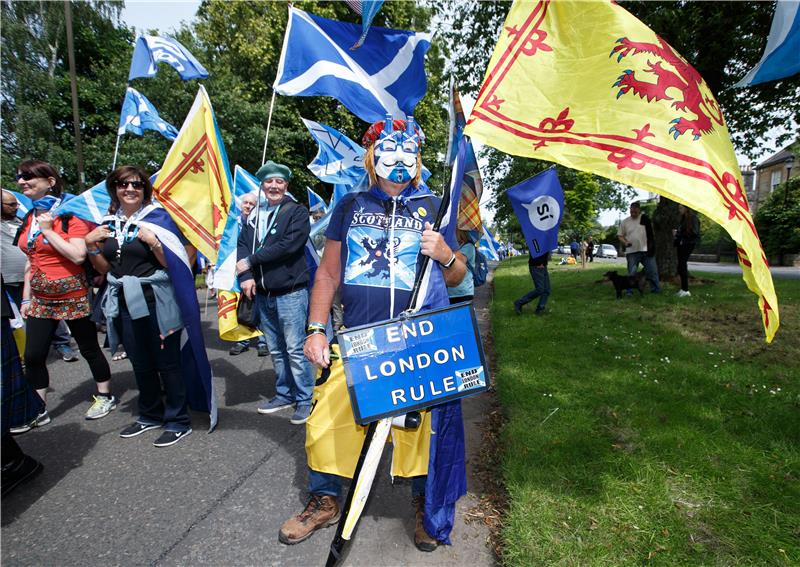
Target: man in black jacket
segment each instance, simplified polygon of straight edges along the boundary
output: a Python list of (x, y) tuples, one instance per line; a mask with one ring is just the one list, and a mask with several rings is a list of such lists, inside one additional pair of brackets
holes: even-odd
[(311, 400), (314, 381), (312, 368), (303, 353), (308, 307), (309, 273), (305, 258), (305, 246), (310, 230), (308, 210), (286, 194), (292, 174), (287, 166), (268, 161), (256, 173), (266, 200), (252, 211), (243, 225), (238, 242), (237, 267), (242, 293), (249, 297), (254, 297), (260, 320), (259, 327), (266, 337), (276, 375), (276, 396), (258, 408), (258, 413), (267, 414), (295, 406), (295, 412), (291, 419), (292, 424), (304, 424), (310, 414)]

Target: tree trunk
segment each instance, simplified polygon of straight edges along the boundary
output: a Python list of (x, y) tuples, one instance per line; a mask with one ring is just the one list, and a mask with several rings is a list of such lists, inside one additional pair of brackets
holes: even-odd
[(674, 245), (673, 229), (677, 228), (680, 216), (677, 203), (662, 196), (654, 213), (652, 222), (656, 246), (656, 258), (660, 279), (669, 280), (677, 275), (677, 251)]

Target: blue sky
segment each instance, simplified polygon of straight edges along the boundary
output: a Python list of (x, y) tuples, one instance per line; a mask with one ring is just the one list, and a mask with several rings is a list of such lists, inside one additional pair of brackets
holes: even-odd
[(168, 1), (126, 0), (122, 15), (122, 19), (127, 25), (135, 27), (138, 31), (146, 31), (152, 29), (157, 29), (162, 32), (170, 32), (180, 27), (181, 21), (191, 22), (200, 4), (200, 0)]

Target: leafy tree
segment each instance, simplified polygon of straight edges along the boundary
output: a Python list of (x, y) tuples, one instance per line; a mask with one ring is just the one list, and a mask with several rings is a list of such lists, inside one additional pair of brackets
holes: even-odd
[(800, 253), (800, 177), (793, 177), (776, 188), (765, 203), (759, 207), (754, 220), (765, 251), (768, 256), (778, 256), (780, 263), (784, 263), (784, 255)]

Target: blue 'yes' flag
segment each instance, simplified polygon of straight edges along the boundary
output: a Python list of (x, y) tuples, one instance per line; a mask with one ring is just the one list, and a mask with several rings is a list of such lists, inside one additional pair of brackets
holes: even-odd
[(558, 229), (563, 216), (564, 208), (564, 195), (555, 168), (550, 168), (538, 174), (509, 189), (507, 193), (520, 224), (532, 257), (541, 256), (557, 246)]
[(152, 130), (160, 133), (167, 139), (172, 141), (177, 138), (178, 130), (160, 117), (156, 109), (147, 98), (135, 89), (128, 86), (120, 117), (118, 134), (122, 135), (127, 131), (142, 136), (145, 130)]
[(430, 46), (431, 34), (373, 27), (362, 46), (353, 52), (349, 49), (361, 36), (360, 26), (319, 17), (291, 7), (274, 89), (278, 93), (289, 96), (329, 96), (338, 100), (353, 113), (367, 123), (382, 120), (387, 113), (399, 119), (412, 114), (415, 106), (424, 95), (427, 87), (424, 66), (424, 56)]
[(158, 36), (139, 36), (136, 41), (129, 74), (128, 81), (141, 77), (148, 78), (155, 76), (160, 62), (165, 62), (174, 68), (184, 81), (199, 78), (208, 78), (208, 72), (192, 54), (181, 44), (173, 38)]

